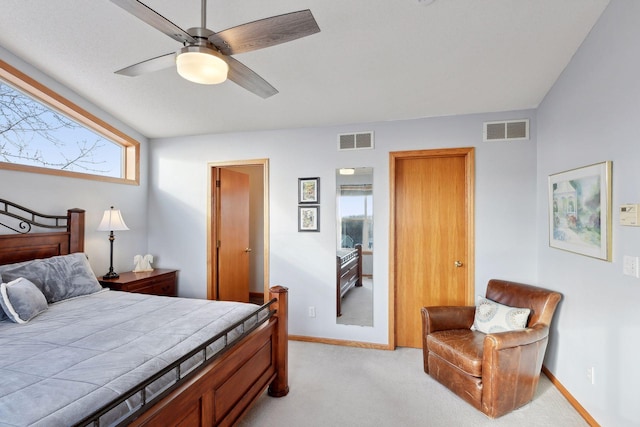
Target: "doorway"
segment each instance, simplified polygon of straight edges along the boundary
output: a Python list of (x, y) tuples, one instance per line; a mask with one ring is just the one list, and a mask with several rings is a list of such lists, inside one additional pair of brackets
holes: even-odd
[(420, 308), (424, 306), (445, 305), (474, 305), (474, 148), (445, 149), (395, 152), (390, 153), (391, 208), (390, 225), (390, 345), (422, 348)]
[[(268, 159), (259, 159), (255, 160), (243, 160), (224, 162), (212, 162), (208, 164), (209, 175), (207, 229), (207, 299), (228, 299), (231, 294), (233, 300), (254, 301), (260, 297), (262, 302), (268, 293), (269, 283), (269, 236)], [(219, 227), (226, 217), (236, 218), (234, 209), (248, 209), (241, 203), (236, 203), (234, 197), (228, 198), (220, 197), (220, 189), (216, 186), (220, 173), (233, 176), (237, 174), (249, 176), (249, 219), (248, 223), (249, 243), (237, 248), (237, 254), (221, 254), (227, 257), (225, 262), (219, 264), (218, 260), (221, 255), (220, 249), (224, 244), (221, 239), (229, 229)], [(232, 261), (234, 258), (240, 259), (245, 258), (249, 261), (249, 295), (246, 295), (246, 289), (241, 291), (242, 296), (237, 296), (236, 289), (229, 289), (229, 282), (235, 282), (236, 274)], [(220, 285), (228, 287), (221, 290)], [(221, 203), (226, 204), (222, 210)], [(227, 238), (227, 245), (231, 239)]]

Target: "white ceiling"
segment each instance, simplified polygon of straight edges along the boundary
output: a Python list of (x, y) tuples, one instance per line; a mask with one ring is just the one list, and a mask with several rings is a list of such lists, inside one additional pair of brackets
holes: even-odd
[[(429, 5), (417, 0), (209, 0), (206, 26), (216, 32), (250, 21), (307, 8), (311, 10), (322, 32), (274, 47), (234, 56), (280, 90), (280, 94), (264, 100), (229, 81), (220, 85), (204, 86), (186, 82), (172, 68), (135, 78), (115, 75), (113, 71), (149, 58), (177, 50), (181, 45), (107, 0), (2, 0), (0, 7), (0, 45), (78, 93), (149, 138), (251, 130), (308, 127), (535, 108), (546, 95), (610, 0), (437, 0)], [(185, 30), (200, 25), (200, 0), (142, 0), (146, 4)]]

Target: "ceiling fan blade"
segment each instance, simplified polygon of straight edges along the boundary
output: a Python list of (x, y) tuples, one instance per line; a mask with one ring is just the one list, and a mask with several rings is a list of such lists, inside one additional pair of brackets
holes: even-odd
[(229, 64), (228, 79), (251, 92), (263, 98), (267, 98), (278, 93), (278, 90), (271, 85), (256, 73), (239, 61), (229, 56), (222, 57)]
[(111, 0), (112, 2), (138, 18), (160, 31), (177, 41), (183, 43), (195, 43), (196, 41), (193, 37), (176, 25), (138, 0)]
[(209, 41), (215, 45), (223, 54), (230, 55), (253, 51), (283, 43), (307, 36), (321, 31), (320, 30), (310, 10), (303, 10), (255, 21), (234, 27), (209, 36)]
[(175, 66), (175, 52), (152, 58), (130, 66), (117, 71), (115, 73), (132, 77), (148, 73)]

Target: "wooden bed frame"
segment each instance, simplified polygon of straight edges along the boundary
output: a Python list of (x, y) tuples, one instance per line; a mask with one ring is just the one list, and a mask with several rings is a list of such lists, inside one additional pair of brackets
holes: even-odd
[[(270, 289), (270, 295), (274, 300), (270, 306), (276, 313), (222, 355), (203, 367), (184, 382), (180, 383), (159, 401), (153, 404), (130, 423), (135, 426), (227, 426), (235, 424), (248, 410), (253, 402), (268, 388), (268, 394), (275, 397), (288, 395), (288, 367), (287, 288), (276, 286)], [(0, 265), (84, 251), (84, 209), (69, 209), (66, 216), (43, 215), (0, 198), (0, 220), (3, 214), (19, 223), (17, 227), (6, 225), (0, 221), (0, 225), (22, 234), (0, 234)], [(65, 230), (52, 232), (28, 234), (33, 226)]]
[(354, 249), (348, 253), (344, 254), (337, 254), (336, 259), (336, 269), (337, 273), (336, 288), (336, 300), (337, 304), (336, 311), (336, 316), (339, 317), (342, 315), (341, 310), (341, 300), (350, 289), (354, 287), (360, 287), (363, 285), (362, 280), (362, 244), (356, 244)]

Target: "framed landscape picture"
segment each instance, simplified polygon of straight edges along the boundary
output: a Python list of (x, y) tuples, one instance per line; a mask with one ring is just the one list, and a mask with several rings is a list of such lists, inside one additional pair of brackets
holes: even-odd
[(315, 232), (319, 231), (319, 206), (299, 206), (299, 224), (298, 231), (310, 231)]
[(611, 161), (603, 162), (558, 173), (549, 176), (549, 238), (550, 246), (583, 255), (609, 261), (611, 260), (611, 173), (612, 165)]
[(310, 204), (319, 204), (319, 177), (313, 178), (298, 178), (299, 191), (299, 195), (298, 202), (301, 204), (309, 203)]

